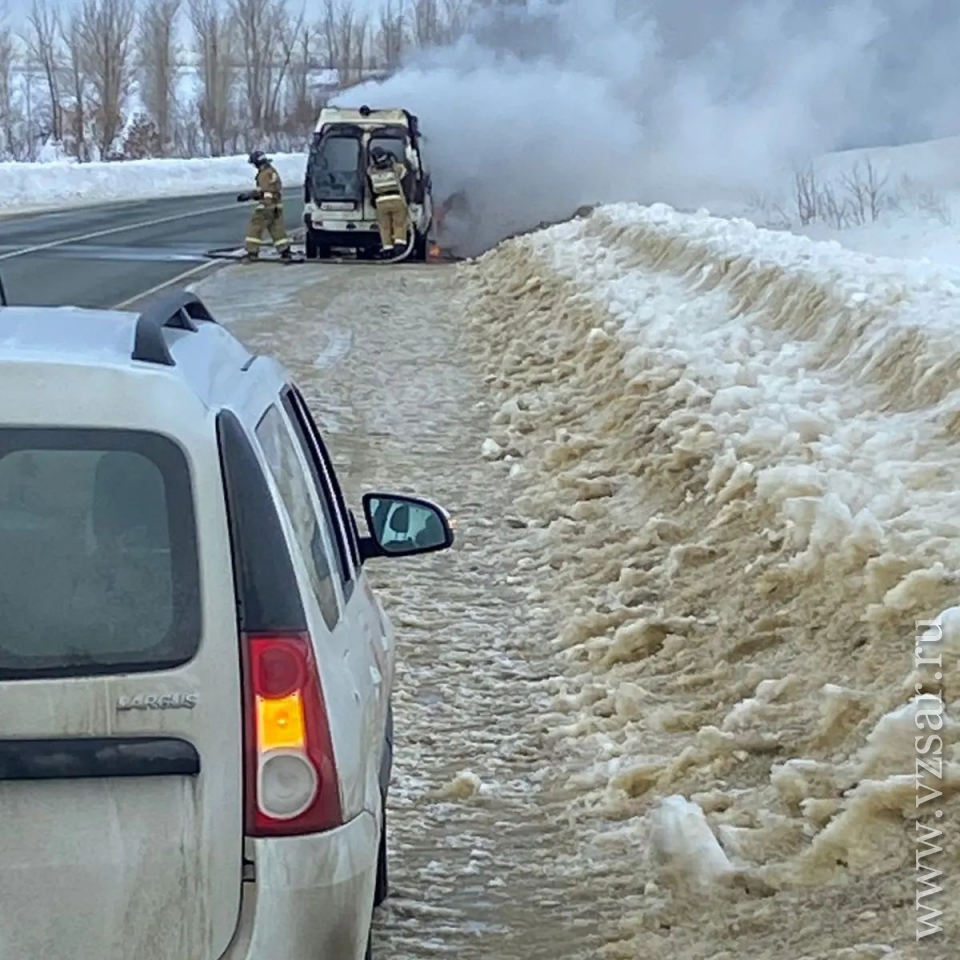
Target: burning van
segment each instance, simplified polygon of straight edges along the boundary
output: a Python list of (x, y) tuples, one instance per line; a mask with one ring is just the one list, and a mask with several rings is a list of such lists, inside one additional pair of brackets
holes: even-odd
[(433, 212), (430, 175), (424, 160), (417, 117), (404, 109), (373, 109), (364, 105), (356, 109), (329, 107), (323, 109), (317, 122), (307, 163), (304, 187), (304, 215), (306, 255), (308, 259), (330, 258), (334, 249), (354, 251), (359, 258), (371, 258), (381, 249), (376, 210), (367, 174), (371, 151), (379, 146), (405, 164), (408, 174), (403, 185), (412, 218), (412, 242), (408, 259), (423, 261), (427, 259)]

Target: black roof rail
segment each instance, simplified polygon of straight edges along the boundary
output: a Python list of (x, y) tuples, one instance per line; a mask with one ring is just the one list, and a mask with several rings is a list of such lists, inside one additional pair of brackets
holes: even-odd
[(176, 365), (164, 337), (164, 330), (172, 328), (197, 332), (196, 321), (213, 323), (217, 322), (201, 299), (194, 293), (180, 290), (157, 299), (147, 304), (137, 319), (134, 343), (131, 359), (170, 366)]

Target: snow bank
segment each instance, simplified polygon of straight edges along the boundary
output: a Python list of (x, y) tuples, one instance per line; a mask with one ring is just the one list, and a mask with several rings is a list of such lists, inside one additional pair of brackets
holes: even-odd
[[(553, 606), (564, 625), (555, 646), (570, 670), (548, 720), (558, 747), (604, 758), (578, 780), (579, 808), (598, 844), (613, 820), (635, 838), (629, 854), (606, 866), (626, 873), (638, 896), (608, 954), (615, 957), (895, 957), (915, 949), (918, 835), (942, 827), (930, 865), (947, 875), (960, 864), (960, 846), (945, 827), (959, 815), (955, 712), (960, 700), (960, 610), (956, 610), (960, 556), (960, 270), (863, 256), (839, 246), (660, 206), (615, 205), (542, 232), (511, 240), (464, 268), (474, 296), (472, 339), (502, 404), (484, 455), (503, 460), (523, 492), (516, 505), (529, 525), (528, 563), (540, 569), (543, 585), (528, 601)], [(960, 916), (954, 895), (929, 898), (952, 925)], [(916, 621), (937, 621), (927, 642)], [(916, 743), (940, 735), (920, 760)]]
[[(804, 225), (800, 221), (795, 170), (784, 171), (774, 191), (751, 196), (725, 197), (709, 206), (715, 216), (745, 217), (760, 227), (787, 228), (816, 240), (837, 240), (844, 246), (870, 255), (934, 261), (951, 266), (960, 266), (960, 136), (922, 142), (833, 152), (814, 158), (809, 165), (818, 192), (829, 189), (838, 205), (846, 210), (844, 226), (837, 227), (837, 213), (821, 212), (821, 217)], [(861, 224), (855, 209), (860, 205), (856, 189), (867, 190), (871, 167), (877, 191), (878, 218), (874, 221), (867, 202)]]
[(847, 173), (857, 164), (863, 169), (869, 161), (881, 179), (885, 177), (892, 186), (904, 180), (921, 183), (944, 194), (960, 192), (960, 137), (955, 136), (913, 143), (838, 151), (823, 155), (813, 163), (817, 171), (822, 177), (835, 178)]
[[(244, 155), (218, 158), (162, 159), (81, 164), (68, 162), (34, 163), (0, 162), (0, 177), (5, 185), (0, 201), (0, 214), (73, 205), (113, 201), (124, 201), (239, 191), (251, 188), (253, 173)], [(304, 176), (305, 154), (279, 154), (272, 157), (290, 195), (297, 195)]]

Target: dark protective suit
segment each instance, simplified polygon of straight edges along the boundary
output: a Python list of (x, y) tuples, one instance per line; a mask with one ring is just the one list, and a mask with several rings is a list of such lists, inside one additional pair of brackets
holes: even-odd
[(282, 255), (290, 249), (290, 241), (286, 232), (282, 203), (282, 182), (278, 172), (270, 163), (265, 163), (258, 167), (256, 177), (256, 189), (249, 197), (259, 201), (253, 211), (245, 239), (245, 245), (248, 257), (255, 258), (259, 256), (263, 233), (268, 232), (278, 252)]

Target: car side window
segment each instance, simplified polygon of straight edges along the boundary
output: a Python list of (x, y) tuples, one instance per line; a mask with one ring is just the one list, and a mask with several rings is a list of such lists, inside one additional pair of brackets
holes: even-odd
[(347, 596), (351, 592), (355, 577), (354, 570), (359, 567), (359, 551), (356, 541), (356, 532), (352, 524), (343, 494), (330, 457), (317, 426), (301, 393), (295, 386), (290, 386), (284, 395), (283, 402), (291, 419), (299, 428), (298, 434), (304, 446), (304, 453), (310, 464), (314, 479), (329, 510), (328, 517), (336, 532), (343, 568), (349, 572), (350, 583), (344, 585)]
[(334, 578), (339, 576), (333, 533), (323, 512), (316, 509), (310, 490), (310, 480), (300, 461), (296, 445), (286, 420), (278, 407), (271, 405), (256, 427), (256, 436), (266, 458), (308, 570), (312, 588), (327, 627), (332, 631), (340, 619), (340, 608)]

